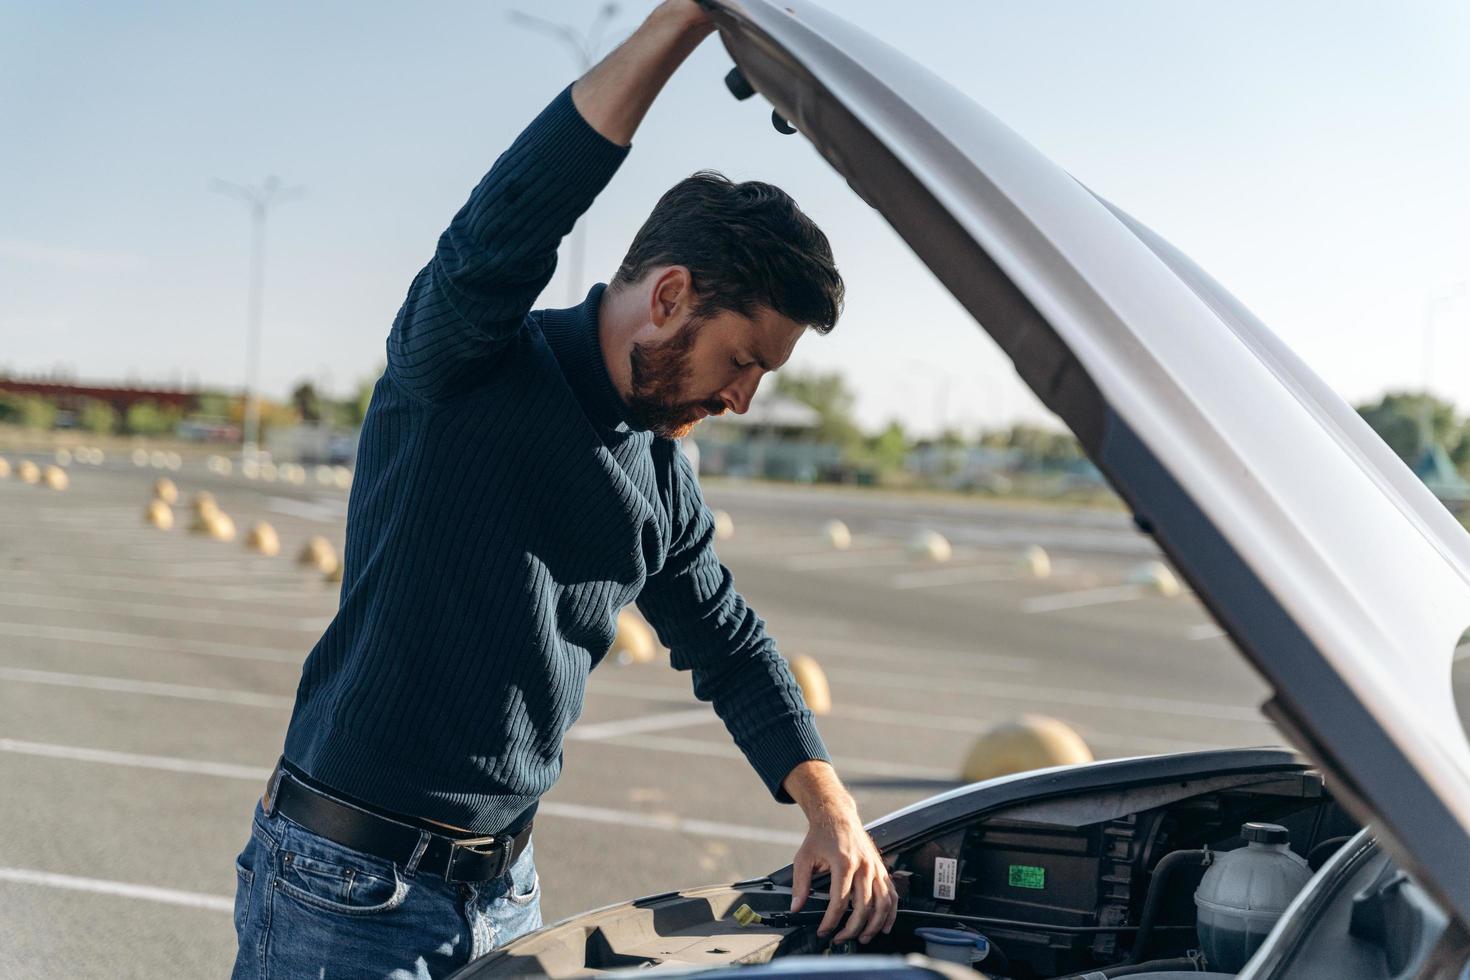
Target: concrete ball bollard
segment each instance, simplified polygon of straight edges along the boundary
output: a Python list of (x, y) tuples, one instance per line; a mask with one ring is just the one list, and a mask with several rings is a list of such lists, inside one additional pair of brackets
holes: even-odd
[(814, 715), (825, 715), (831, 712), (832, 705), (830, 687), (824, 672), (816, 660), (808, 655), (798, 655), (791, 660), (790, 664), (792, 675), (801, 689), (804, 701)]
[[(73, 460), (73, 453), (64, 447), (62, 448), (57, 448), (54, 453), (54, 461), (56, 465), (64, 467), (69, 466)], [(82, 452), (79, 450), (78, 455)]]
[(1023, 550), (1018, 557), (1017, 566), (1021, 574), (1028, 577), (1040, 579), (1048, 578), (1052, 572), (1052, 563), (1048, 554), (1041, 546), (1032, 545)]
[(735, 527), (731, 515), (724, 511), (720, 510), (712, 512), (716, 540), (728, 540), (732, 538), (735, 532)]
[(0, 457), (0, 479), (7, 479), (11, 474), (11, 465), (8, 460), (3, 457)]
[(324, 465), (317, 465), (314, 469), (314, 476), (316, 481), (319, 485), (328, 486), (332, 485), (334, 481), (334, 475), (331, 467)]
[(256, 461), (247, 459), (242, 461), (240, 469), (242, 476), (249, 480), (255, 480), (259, 478), (260, 472), (260, 464)]
[(609, 652), (617, 663), (621, 665), (648, 663), (656, 658), (657, 644), (653, 631), (637, 614), (627, 608), (618, 613), (615, 636)]
[(338, 465), (333, 468), (333, 481), (336, 487), (343, 490), (349, 489), (352, 482), (352, 472), (347, 467)]
[(279, 554), (280, 550), (279, 536), (273, 526), (267, 522), (259, 521), (252, 525), (247, 535), (246, 546), (252, 550), (268, 557), (273, 557)]
[(962, 766), (961, 777), (968, 782), (978, 782), (1010, 774), (1061, 765), (1091, 763), (1094, 757), (1084, 740), (1069, 726), (1053, 718), (1030, 714), (993, 726), (978, 737)]
[(155, 482), (153, 490), (155, 498), (169, 505), (177, 504), (179, 497), (179, 493), (176, 485), (169, 478), (160, 478)]
[(131, 456), (132, 462), (136, 467), (143, 468), (149, 466), (149, 453), (145, 450), (140, 448), (132, 451)]
[(225, 542), (235, 541), (236, 536), (236, 527), (232, 519), (224, 512), (216, 510), (204, 517), (207, 535), (214, 540)]
[(55, 465), (47, 465), (43, 472), (42, 479), (45, 486), (56, 491), (65, 491), (69, 484), (69, 479), (65, 470)]
[(182, 456), (175, 452), (168, 452), (164, 454), (165, 460), (164, 464), (166, 468), (172, 471), (177, 471), (181, 469), (183, 464)]
[(258, 474), (260, 479), (264, 482), (276, 482), (278, 474), (278, 467), (273, 463), (268, 462), (259, 464)]
[(936, 562), (948, 562), (952, 556), (952, 547), (944, 536), (932, 530), (925, 530), (917, 533), (909, 542), (908, 550), (911, 557), (918, 560)]
[(38, 483), (41, 477), (41, 472), (37, 464), (30, 460), (23, 460), (18, 463), (16, 470), (17, 477), (23, 482), (29, 484), (34, 484)]
[(331, 544), (326, 538), (319, 535), (314, 535), (306, 542), (298, 553), (296, 561), (299, 565), (313, 567), (324, 574), (330, 573), (339, 563), (335, 550)]
[(154, 450), (149, 453), (149, 466), (155, 469), (167, 469), (168, 455), (162, 451)]
[(836, 550), (846, 550), (851, 547), (852, 535), (846, 524), (840, 520), (830, 520), (823, 525), (822, 534), (828, 545)]
[(172, 510), (166, 502), (156, 498), (151, 500), (145, 509), (144, 516), (145, 523), (155, 528), (167, 530), (173, 527), (174, 519)]
[(1171, 569), (1161, 561), (1149, 561), (1135, 567), (1130, 573), (1128, 580), (1130, 584), (1142, 586), (1159, 595), (1168, 598), (1177, 596), (1183, 591), (1180, 582)]

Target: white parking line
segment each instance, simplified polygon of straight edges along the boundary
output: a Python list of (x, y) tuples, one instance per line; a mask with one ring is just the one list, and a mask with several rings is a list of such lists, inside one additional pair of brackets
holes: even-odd
[(783, 644), (782, 649), (806, 649), (817, 654), (873, 661), (891, 665), (898, 662), (909, 663), (930, 659), (949, 662), (966, 670), (981, 668), (1023, 673), (1034, 673), (1038, 668), (1034, 660), (1020, 656), (983, 653), (977, 651), (915, 647), (902, 642), (884, 643), (863, 642), (843, 639), (830, 641), (823, 639), (821, 645)]
[(0, 605), (82, 612), (109, 611), (132, 618), (217, 625), (239, 626), (260, 629), (321, 633), (329, 623), (331, 616), (297, 617), (266, 617), (258, 615), (237, 616), (215, 608), (193, 608), (189, 606), (165, 606), (141, 603), (132, 600), (116, 601), (92, 598), (74, 598), (52, 594), (0, 592)]
[(265, 601), (274, 602), (307, 600), (320, 601), (327, 599), (327, 593), (280, 588), (272, 589), (245, 587), (228, 584), (212, 585), (165, 579), (141, 581), (137, 575), (125, 575), (0, 568), (0, 582), (10, 578), (32, 586), (68, 583), (78, 589), (90, 589), (148, 595), (158, 598), (176, 597), (223, 601)]
[(24, 868), (0, 867), (0, 881), (85, 892), (230, 913), (234, 907), (232, 898), (131, 883), (73, 876)]
[(262, 693), (137, 680), (97, 675), (89, 675), (0, 667), (0, 679), (15, 682), (96, 690), (269, 708), (291, 708), (294, 702), (293, 698)]
[(1223, 629), (1212, 623), (1205, 623), (1192, 626), (1185, 632), (1188, 639), (1194, 641), (1199, 641), (1223, 637), (1228, 635)]
[(908, 564), (913, 561), (902, 548), (875, 548), (862, 551), (829, 552), (786, 559), (784, 566), (793, 571), (812, 571), (889, 566), (899, 564)]
[(656, 715), (639, 716), (616, 721), (572, 727), (566, 734), (567, 739), (580, 741), (595, 741), (627, 735), (686, 727), (718, 721), (718, 716), (709, 708), (702, 707)]
[(125, 648), (180, 655), (196, 655), (281, 663), (299, 667), (308, 652), (304, 646), (299, 653), (217, 642), (68, 627), (0, 622), (0, 635)]
[(886, 689), (902, 689), (968, 695), (981, 699), (1018, 701), (1037, 706), (1063, 704), (1190, 717), (1204, 717), (1223, 720), (1256, 722), (1261, 720), (1260, 712), (1251, 707), (1114, 692), (1080, 690), (991, 680), (971, 680), (947, 677), (942, 679), (889, 672), (856, 671), (834, 668), (827, 672), (834, 682)]
[[(804, 836), (793, 832), (680, 817), (674, 814), (653, 814), (558, 801), (543, 801), (538, 805), (537, 818), (548, 816), (581, 821), (677, 832), (720, 839), (735, 839), (780, 845), (799, 846)], [(115, 752), (80, 747), (0, 739), (0, 751), (58, 759), (235, 779), (264, 784), (271, 771), (268, 767), (254, 767), (176, 758)]]
[[(676, 736), (648, 735), (632, 735), (618, 740), (617, 745), (684, 754), (739, 760), (745, 758), (733, 743), (705, 741)], [(881, 760), (851, 757), (843, 755), (835, 761), (843, 775), (894, 778), (954, 780), (954, 771)]]
[(1017, 574), (1012, 566), (978, 566), (936, 568), (898, 574), (890, 580), (890, 586), (897, 590), (939, 587), (961, 584), (975, 584), (1016, 578)]
[(1146, 593), (1143, 587), (1135, 585), (1117, 585), (1055, 594), (1029, 599), (1022, 603), (1022, 611), (1029, 614), (1041, 613), (1141, 599)]

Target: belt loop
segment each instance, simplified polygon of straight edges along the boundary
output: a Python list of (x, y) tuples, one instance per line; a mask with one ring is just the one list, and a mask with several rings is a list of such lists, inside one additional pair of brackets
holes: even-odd
[(432, 838), (429, 832), (420, 829), (418, 841), (410, 858), (404, 869), (406, 874), (410, 877), (414, 876), (420, 862)]
[(281, 780), (285, 774), (285, 770), (283, 766), (284, 757), (280, 757), (268, 783), (266, 804), (263, 808), (264, 812), (267, 817), (273, 816), (277, 804), (279, 787)]

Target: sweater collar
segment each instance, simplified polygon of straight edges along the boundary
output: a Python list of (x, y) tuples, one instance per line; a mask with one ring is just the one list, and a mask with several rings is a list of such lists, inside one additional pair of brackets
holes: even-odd
[(609, 429), (632, 429), (626, 406), (608, 373), (599, 339), (598, 320), (599, 304), (607, 284), (597, 283), (580, 305), (566, 309), (543, 311), (541, 321), (542, 332), (589, 418)]

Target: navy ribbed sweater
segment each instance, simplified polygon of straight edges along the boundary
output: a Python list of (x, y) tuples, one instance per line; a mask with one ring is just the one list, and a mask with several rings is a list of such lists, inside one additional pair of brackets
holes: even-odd
[(565, 89), (496, 162), (440, 239), (436, 254), (414, 281), (387, 340), (388, 367), (376, 386), (363, 428), (350, 500), (340, 610), (304, 663), (284, 757), (312, 779), (347, 796), (384, 809), (492, 834), (520, 823), (561, 772), (563, 734), (580, 714), (587, 677), (611, 645), (618, 610), (635, 599), (681, 670), (692, 670), (694, 693), (714, 708), (773, 796), (789, 803), (779, 784), (798, 762), (828, 756), (798, 689), (759, 617), (744, 603), (713, 551), (713, 522), (688, 462), (673, 442), (630, 427), (603, 360), (596, 328), (601, 285), (572, 310), (529, 311), (554, 270), (557, 244), (614, 173), (627, 151), (600, 136), (579, 115)]

